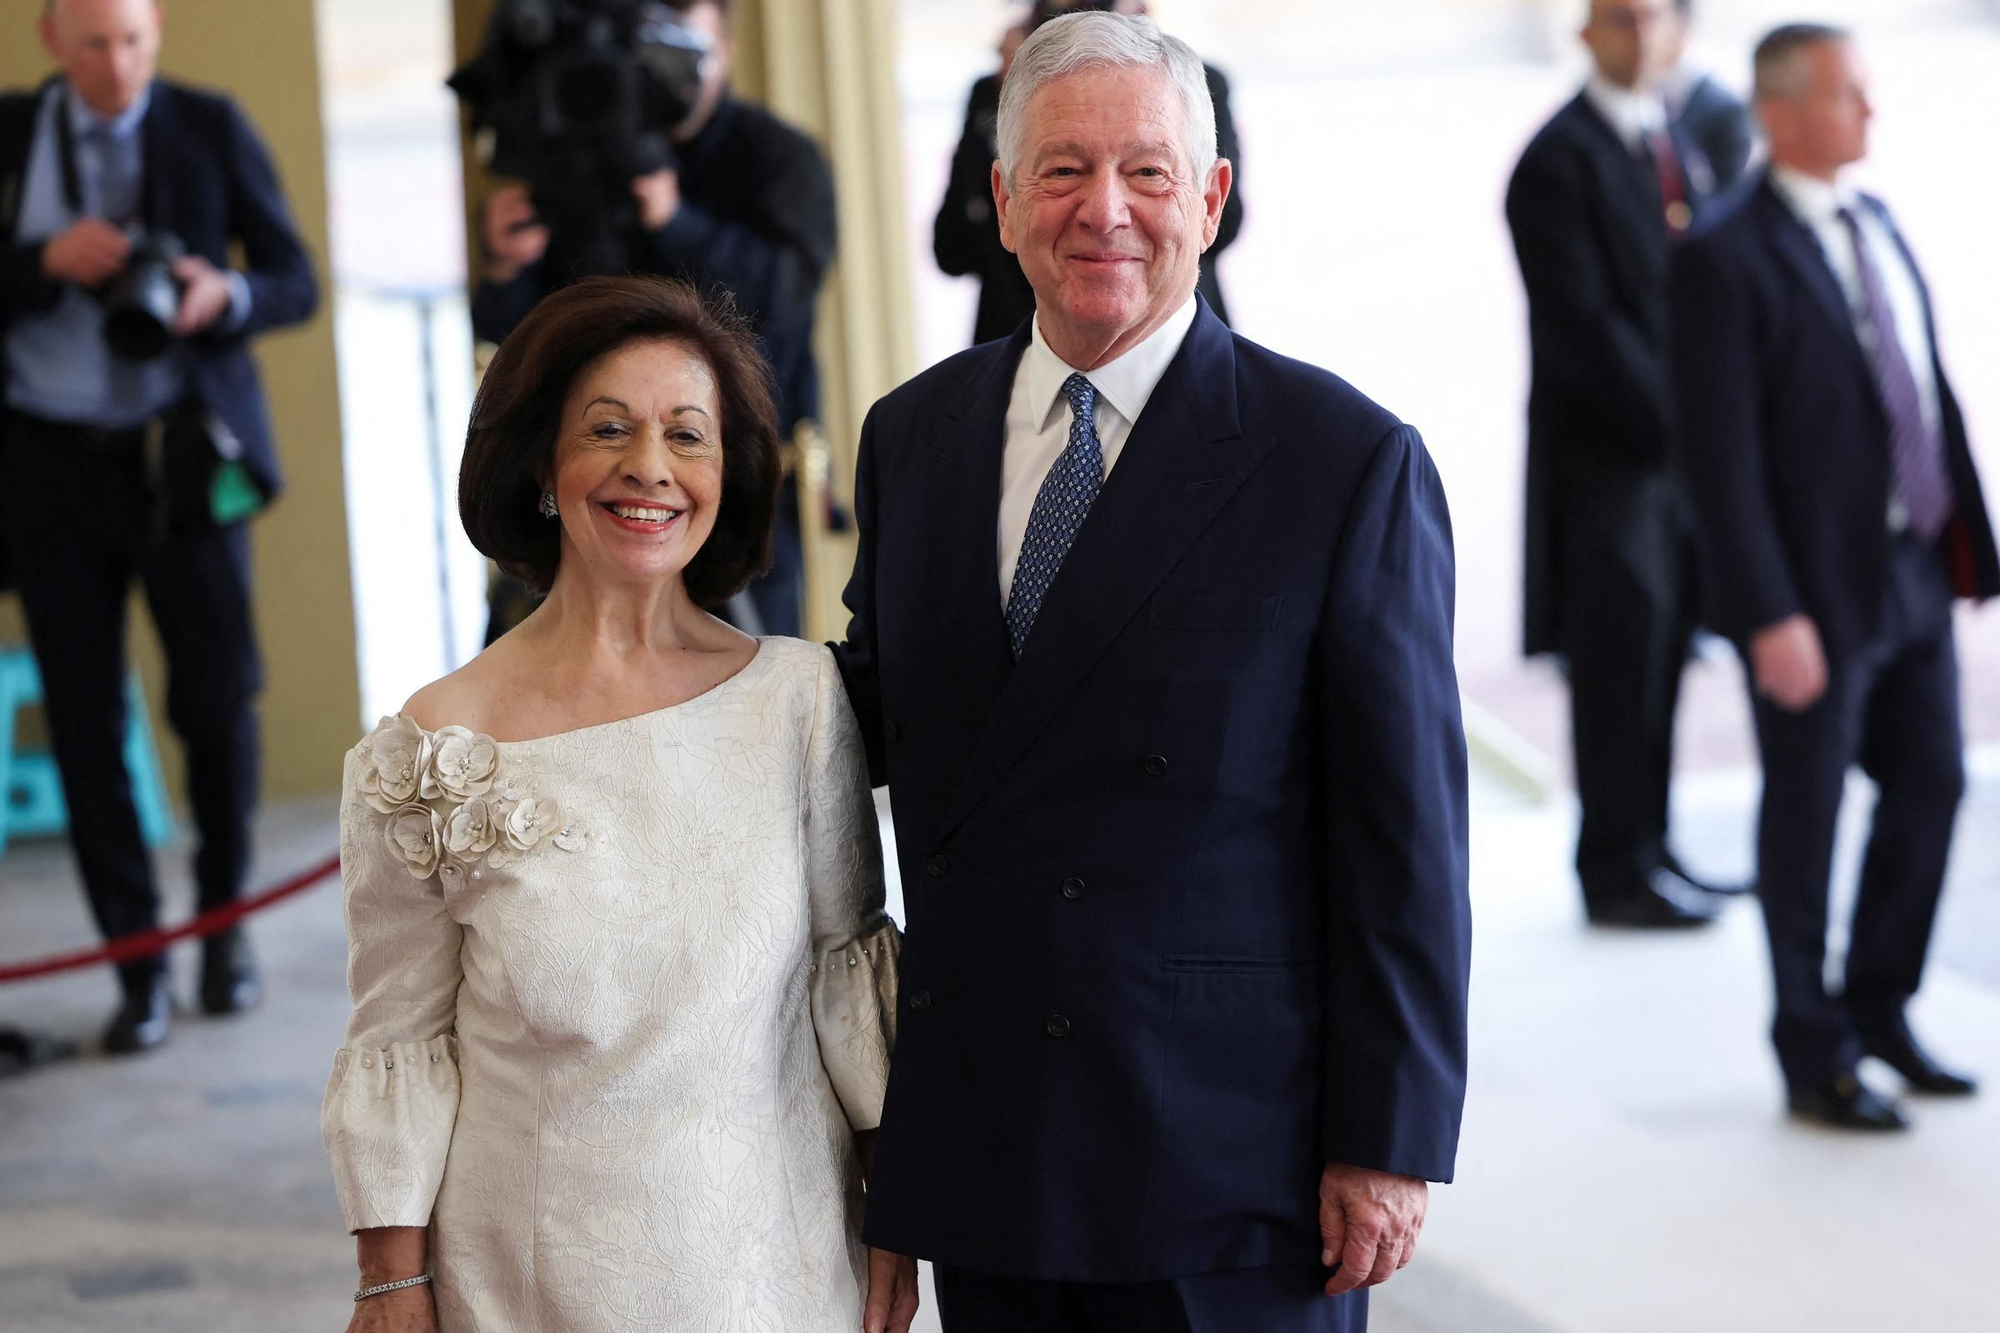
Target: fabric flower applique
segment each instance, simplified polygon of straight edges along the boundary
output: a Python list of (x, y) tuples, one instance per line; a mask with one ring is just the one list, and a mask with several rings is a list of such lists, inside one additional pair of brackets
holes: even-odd
[(469, 729), (455, 725), (442, 728), (431, 736), (430, 762), (424, 771), (423, 796), (427, 799), (448, 798), (462, 802), (484, 795), (492, 786), (499, 767), (497, 744), (489, 737), (472, 733)]
[(365, 766), (360, 778), (363, 798), (370, 807), (381, 813), (390, 814), (415, 801), (427, 779), (431, 755), (431, 740), (411, 719), (400, 717), (383, 719), (373, 736)]
[(528, 774), (505, 769), (495, 740), (458, 725), (427, 733), (407, 717), (385, 718), (375, 733), (359, 780), (365, 802), (388, 817), (383, 833), (389, 847), (417, 879), (442, 870), (452, 874), (467, 870), (477, 879), (481, 864), (497, 869), (516, 863), (547, 841), (570, 853), (594, 846), (594, 835), (573, 821), (565, 821), (559, 802), (536, 793)]

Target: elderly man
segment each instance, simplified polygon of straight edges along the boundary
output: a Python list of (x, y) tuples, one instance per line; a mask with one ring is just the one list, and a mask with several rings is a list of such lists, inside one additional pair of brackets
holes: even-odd
[[(1856, 1076), (1863, 1053), (1883, 1059), (1918, 1093), (1969, 1094), (1973, 1082), (1938, 1065), (1912, 1035), (1904, 1011), (1922, 975), (1964, 781), (1952, 599), (2000, 595), (2000, 563), (1960, 411), (1938, 356), (1927, 287), (1885, 205), (1850, 185), (1843, 170), (1864, 156), (1871, 110), (1855, 45), (1836, 28), (1793, 24), (1770, 33), (1755, 54), (1757, 109), (1772, 150), (1768, 174), (1678, 256), (1674, 278), (1675, 354), (1688, 477), (1699, 511), (1710, 624), (1736, 641), (1748, 662), (1765, 780), (1758, 841), (1776, 1001), (1774, 1041), (1795, 1114), (1848, 1129), (1897, 1130), (1907, 1123), (1899, 1107)], [(1836, 823), (1848, 769), (1858, 762), (1879, 787), (1839, 993), (1825, 983), (1829, 882)]]
[[(156, 927), (159, 901), (123, 758), (126, 606), (132, 583), (141, 585), (169, 666), (167, 713), (186, 747), (189, 800), (201, 840), (194, 867), (201, 910), (235, 901), (245, 883), (260, 773), (255, 704), (262, 674), (251, 615), (249, 517), (275, 496), (282, 483), (249, 339), (312, 314), (318, 290), (267, 153), (241, 111), (226, 98), (154, 78), (162, 18), (153, 0), (52, 0), (42, 16), (42, 40), (62, 71), (35, 93), (0, 95), (0, 337), (4, 337), (4, 411), (0, 411), (0, 524), (43, 678), (48, 722), (67, 797), (71, 838), (98, 926), (110, 938)], [(165, 238), (183, 250), (164, 286), (165, 323), (137, 322), (155, 343), (111, 339), (105, 289), (138, 258), (137, 241)], [(147, 958), (119, 968), (125, 999), (103, 1038), (110, 1052), (145, 1050), (167, 1039), (170, 1013), (164, 961)], [(257, 1002), (258, 984), (242, 933), (235, 930), (207, 941), (199, 998), (209, 1014), (231, 1013)]]
[(1054, 20), (1023, 44), (1002, 94), (993, 189), (1000, 232), (1035, 287), (1036, 316), (1012, 338), (954, 356), (877, 403), (863, 432), (858, 493), (861, 539), (841, 660), (879, 779), (890, 784), (908, 913), (897, 1043), (866, 1223), (872, 1245), (934, 1260), (941, 1313), (950, 1330), (1356, 1330), (1366, 1325), (1365, 1291), (1410, 1261), (1432, 1181), (1451, 1179), (1464, 1089), (1468, 957), (1465, 754), (1452, 661), (1453, 555), (1441, 483), (1416, 432), (1336, 378), (1234, 336), (1196, 296), (1198, 257), (1214, 239), (1230, 183), (1199, 58), (1146, 19), (1093, 12)]
[(1524, 150), (1507, 192), (1506, 211), (1527, 296), (1533, 365), (1528, 417), (1525, 649), (1561, 655), (1567, 668), (1580, 822), (1575, 862), (1587, 921), (1603, 927), (1668, 929), (1703, 926), (1717, 915), (1720, 889), (1694, 880), (1673, 855), (1668, 833), (1674, 717), (1694, 626), (1693, 562), (1686, 497), (1669, 463), (1675, 425), (1667, 362), (1667, 278), (1670, 246), (1689, 227), (1713, 179), (1695, 146), (1670, 124), (1660, 84), (1678, 53), (1679, 20), (1669, 0), (1592, 0), (1582, 34), (1595, 66), (1584, 89), (1556, 113)]

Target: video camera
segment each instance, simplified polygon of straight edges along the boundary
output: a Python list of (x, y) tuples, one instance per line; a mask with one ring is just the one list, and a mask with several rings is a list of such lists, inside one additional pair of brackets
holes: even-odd
[(706, 35), (684, 24), (675, 10), (655, 0), (497, 0), (480, 52), (447, 81), (471, 114), (475, 133), (490, 136), (489, 170), (527, 180), (540, 218), (551, 228), (552, 240), (578, 275), (623, 272), (628, 266), (621, 238), (637, 224), (630, 181), (675, 164), (669, 131), (694, 112), (710, 47)]

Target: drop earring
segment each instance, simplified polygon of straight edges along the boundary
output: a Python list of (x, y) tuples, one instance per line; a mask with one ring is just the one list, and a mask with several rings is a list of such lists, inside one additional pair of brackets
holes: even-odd
[(550, 492), (544, 490), (541, 494), (538, 507), (539, 513), (546, 518), (556, 518), (559, 514), (559, 508), (555, 496)]

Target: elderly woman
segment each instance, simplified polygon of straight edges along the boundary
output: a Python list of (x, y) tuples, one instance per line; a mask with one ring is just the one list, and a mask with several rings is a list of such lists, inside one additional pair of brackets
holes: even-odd
[(884, 915), (880, 847), (857, 725), (828, 652), (791, 639), (751, 640), (709, 614), (766, 563), (780, 470), (768, 376), (745, 326), (677, 282), (593, 278), (550, 296), (508, 337), (474, 404), (461, 475), (460, 514), (475, 545), (548, 596), (530, 618), (461, 670), (423, 689), (347, 756), (341, 832), (354, 1010), (326, 1092), (322, 1126), (362, 1270), (352, 1331), (759, 1333), (906, 1329), (916, 1306), (914, 1261), (862, 1251), (857, 1236), (861, 1176), (879, 1114), (892, 1032), (898, 934)]

